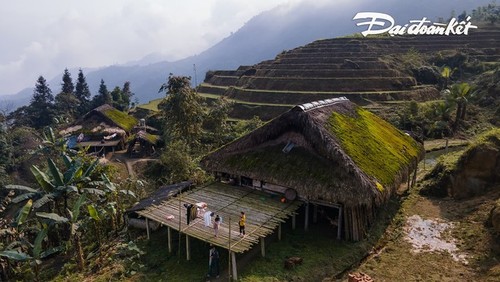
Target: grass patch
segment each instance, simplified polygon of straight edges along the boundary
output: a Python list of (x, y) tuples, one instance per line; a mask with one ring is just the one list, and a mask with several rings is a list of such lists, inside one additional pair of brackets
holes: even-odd
[(158, 99), (152, 100), (145, 104), (138, 105), (137, 108), (145, 109), (150, 111), (157, 112), (159, 111), (158, 106), (164, 98), (160, 98)]

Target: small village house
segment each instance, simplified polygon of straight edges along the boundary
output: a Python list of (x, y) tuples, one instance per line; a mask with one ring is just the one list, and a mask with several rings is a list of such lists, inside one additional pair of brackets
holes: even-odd
[(309, 103), (297, 106), (247, 135), (232, 142), (204, 157), (201, 162), (203, 168), (214, 173), (220, 179), (229, 179), (237, 184), (273, 193), (277, 193), (292, 199), (296, 197), (305, 203), (305, 226), (310, 218), (309, 205), (314, 206), (313, 219), (317, 216), (318, 207), (328, 207), (336, 212), (326, 216), (336, 223), (339, 236), (349, 240), (361, 240), (373, 222), (377, 208), (384, 204), (400, 185), (408, 180), (424, 153), (423, 146), (407, 135), (377, 116), (342, 97)]
[(138, 123), (137, 119), (123, 112), (118, 110), (107, 104), (104, 104), (90, 111), (77, 121), (71, 126), (61, 131), (61, 135), (68, 137), (68, 143), (70, 147), (79, 148), (88, 148), (89, 152), (96, 153), (100, 155), (104, 155), (108, 152), (113, 152), (117, 150), (125, 149), (126, 141), (134, 127)]

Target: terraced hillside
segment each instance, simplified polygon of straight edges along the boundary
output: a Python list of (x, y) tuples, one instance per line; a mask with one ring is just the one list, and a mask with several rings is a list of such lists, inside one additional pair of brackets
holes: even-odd
[[(472, 65), (483, 70), (497, 66), (500, 58), (500, 30), (496, 27), (481, 28), (467, 36), (426, 36), (404, 37), (352, 38), (342, 38), (319, 40), (292, 50), (284, 51), (273, 60), (264, 61), (252, 66), (241, 66), (235, 70), (219, 70), (207, 72), (204, 82), (198, 88), (198, 92), (210, 101), (223, 94), (235, 102), (230, 117), (241, 119), (248, 119), (256, 115), (264, 120), (268, 120), (284, 112), (294, 105), (324, 99), (344, 96), (361, 105), (374, 108), (376, 104), (407, 100), (425, 101), (439, 98), (439, 73), (436, 68), (444, 65), (454, 66)], [(410, 65), (400, 58), (412, 59), (411, 57), (427, 58), (426, 64)]]

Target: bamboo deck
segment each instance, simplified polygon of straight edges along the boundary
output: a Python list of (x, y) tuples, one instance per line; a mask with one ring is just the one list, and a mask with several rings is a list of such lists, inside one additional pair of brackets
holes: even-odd
[[(280, 197), (271, 195), (258, 190), (219, 183), (194, 189), (175, 197), (137, 212), (140, 215), (179, 231), (179, 207), (180, 209), (180, 228), (181, 232), (195, 238), (238, 253), (242, 253), (251, 249), (253, 245), (259, 242), (259, 238), (268, 236), (284, 221), (295, 213), (302, 203), (298, 200), (285, 203), (280, 202)], [(186, 210), (183, 204), (188, 203), (193, 204), (204, 201), (208, 206), (207, 211), (211, 211), (221, 216), (222, 220), (217, 238), (215, 237), (213, 227), (205, 227), (203, 218), (198, 218), (186, 225)], [(246, 236), (239, 238), (239, 228), (238, 223), (241, 210), (246, 213)], [(231, 218), (231, 233), (229, 233), (229, 223)], [(175, 217), (170, 220), (166, 218), (171, 215)], [(229, 234), (231, 238), (229, 242)]]

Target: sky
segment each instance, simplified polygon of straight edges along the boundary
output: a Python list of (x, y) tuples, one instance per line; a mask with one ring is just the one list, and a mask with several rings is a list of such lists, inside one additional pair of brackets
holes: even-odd
[(88, 0), (81, 1), (67, 0), (21, 0), (15, 1), (0, 0), (0, 95), (14, 94), (26, 87), (33, 87), (41, 74), (48, 80), (62, 73), (65, 68), (83, 68), (107, 66), (137, 60), (151, 53), (159, 53), (169, 60), (175, 60), (199, 53), (236, 31), (255, 15), (280, 5), (293, 5), (297, 0), (257, 0), (247, 1), (225, 0)]

